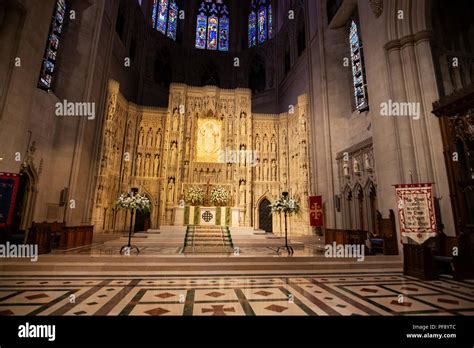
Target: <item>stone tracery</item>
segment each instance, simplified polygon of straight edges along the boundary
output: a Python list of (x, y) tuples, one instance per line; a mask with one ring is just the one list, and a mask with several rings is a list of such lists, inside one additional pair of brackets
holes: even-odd
[[(250, 89), (227, 90), (214, 87), (192, 87), (174, 83), (170, 90), (170, 104), (167, 109), (141, 107), (130, 104), (118, 93), (118, 84), (110, 82), (108, 112), (102, 149), (103, 154), (96, 192), (95, 220), (98, 226), (109, 228), (114, 224), (119, 228), (126, 222), (120, 212), (116, 218), (109, 217), (104, 225), (102, 210), (109, 208), (119, 191), (129, 191), (132, 186), (150, 194), (153, 201), (160, 202), (151, 209), (151, 225), (173, 224), (173, 212), (187, 187), (191, 185), (221, 185), (230, 193), (231, 203), (239, 209), (239, 225), (258, 227), (258, 199), (264, 195), (272, 199), (287, 190), (298, 196), (302, 203), (303, 212), (300, 217), (296, 217), (291, 221), (304, 234), (309, 227), (305, 210), (310, 178), (307, 170), (309, 161), (307, 148), (308, 136), (305, 125), (307, 104), (305, 95), (298, 97), (298, 105), (294, 113), (272, 114), (253, 114), (250, 109), (251, 101)], [(127, 117), (126, 147), (129, 151), (130, 161), (120, 171), (121, 161), (110, 162), (106, 160), (115, 152), (118, 160), (125, 130), (120, 127), (122, 119)], [(280, 221), (275, 221), (275, 232), (281, 231)], [(291, 133), (291, 138), (300, 140), (288, 143), (287, 130)], [(133, 145), (134, 138), (138, 144)]]

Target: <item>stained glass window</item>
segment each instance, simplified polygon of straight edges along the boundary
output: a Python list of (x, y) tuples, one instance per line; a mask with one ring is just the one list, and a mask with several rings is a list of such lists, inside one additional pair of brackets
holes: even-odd
[(196, 40), (195, 47), (199, 49), (204, 49), (224, 51), (229, 51), (229, 32), (230, 28), (228, 15), (230, 14), (223, 0), (205, 0), (202, 1), (198, 11), (196, 29)]
[(174, 40), (176, 40), (177, 21), (178, 11), (178, 7), (175, 1), (170, 2), (169, 12), (168, 27), (168, 31), (167, 36)]
[(248, 35), (249, 37), (249, 47), (255, 46), (256, 44), (256, 15), (254, 11), (252, 11), (249, 15)]
[(57, 0), (55, 6), (47, 42), (40, 75), (37, 87), (50, 92), (56, 63), (57, 52), (59, 47), (60, 39), (65, 18), (66, 10), (66, 0)]
[(267, 21), (267, 12), (265, 7), (261, 6), (258, 12), (258, 42), (261, 43), (265, 42), (267, 37), (266, 23)]
[(196, 41), (196, 48), (205, 49), (206, 47), (206, 34), (207, 30), (206, 27), (207, 21), (207, 17), (203, 15), (198, 15), (197, 20)]
[(273, 37), (273, 17), (272, 8), (269, 0), (252, 0), (250, 12), (248, 20), (248, 29), (249, 47), (253, 47), (258, 43), (263, 43), (269, 39)]
[(273, 36), (273, 21), (272, 8), (271, 3), (268, 7), (268, 37), (270, 40)]
[(229, 38), (229, 22), (228, 18), (224, 16), (225, 17), (221, 17), (219, 25), (219, 50), (222, 51), (228, 51), (229, 47), (228, 48)]
[(153, 0), (152, 19), (152, 27), (173, 40), (176, 40), (176, 35), (179, 9), (177, 4), (175, 0)]
[(168, 0), (159, 0), (158, 15), (156, 27), (156, 29), (164, 34), (166, 34), (167, 15), (168, 5)]
[(156, 19), (158, 6), (157, 4), (158, 0), (153, 0), (153, 4), (152, 17), (152, 27), (155, 28), (156, 26)]
[(210, 50), (216, 50), (218, 45), (217, 38), (218, 18), (214, 15), (212, 15), (208, 20), (208, 33), (207, 48)]
[(363, 53), (361, 41), (358, 32), (358, 28), (356, 23), (353, 20), (351, 23), (349, 37), (351, 56), (352, 70), (353, 80), (354, 94), (355, 108), (360, 112), (368, 110), (368, 106), (367, 87), (365, 79), (365, 71), (363, 59)]

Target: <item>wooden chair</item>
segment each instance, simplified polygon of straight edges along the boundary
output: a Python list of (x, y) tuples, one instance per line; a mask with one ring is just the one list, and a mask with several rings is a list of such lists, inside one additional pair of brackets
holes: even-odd
[(381, 213), (377, 211), (375, 231), (375, 235), (368, 238), (372, 246), (370, 252), (374, 254), (381, 253), (385, 255), (398, 255), (397, 235), (395, 219), (395, 215), (392, 209), (390, 209), (389, 218), (387, 219), (383, 219)]

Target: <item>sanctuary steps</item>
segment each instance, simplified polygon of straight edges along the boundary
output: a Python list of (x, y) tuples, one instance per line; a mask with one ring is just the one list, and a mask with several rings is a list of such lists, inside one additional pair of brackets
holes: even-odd
[(189, 225), (187, 229), (186, 235), (184, 239), (183, 253), (232, 253), (234, 249), (231, 235), (228, 227), (222, 226), (205, 226), (199, 225), (195, 226)]
[(254, 274), (311, 274), (337, 272), (357, 273), (376, 269), (389, 272), (402, 272), (403, 266), (401, 256), (366, 256), (364, 261), (360, 262), (354, 259), (340, 258), (327, 258), (323, 256), (301, 257), (288, 257), (268, 256), (263, 257), (226, 255), (222, 254), (183, 254), (171, 256), (142, 255), (120, 256), (106, 256), (94, 257), (87, 255), (71, 255), (47, 254), (40, 256), (37, 262), (21, 259), (13, 259), (3, 260), (0, 264), (0, 273), (5, 276), (23, 274), (47, 275), (56, 274), (68, 275), (73, 274), (96, 274), (153, 275), (214, 275), (231, 274), (235, 275)]

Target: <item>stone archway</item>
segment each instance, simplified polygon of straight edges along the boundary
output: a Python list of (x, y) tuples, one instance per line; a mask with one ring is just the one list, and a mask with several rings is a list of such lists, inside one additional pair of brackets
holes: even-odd
[(147, 231), (151, 226), (151, 215), (150, 211), (146, 212), (138, 211), (137, 209), (136, 214), (134, 228), (134, 232), (138, 232)]
[(20, 171), (20, 180), (13, 214), (12, 229), (13, 232), (24, 232), (28, 230), (32, 223), (37, 191), (38, 176), (36, 170), (29, 164), (25, 162)]
[(144, 212), (137, 210), (135, 213), (134, 225), (133, 230), (135, 232), (141, 232), (146, 231), (151, 228), (152, 228), (153, 222), (152, 224), (153, 210), (153, 202), (154, 202), (147, 190), (143, 190), (141, 194), (146, 196), (150, 201), (151, 203), (150, 210), (146, 212)]
[(267, 198), (263, 198), (260, 202), (258, 206), (259, 220), (259, 229), (263, 230), (268, 233), (272, 233), (273, 231), (273, 219), (270, 206), (270, 202)]

